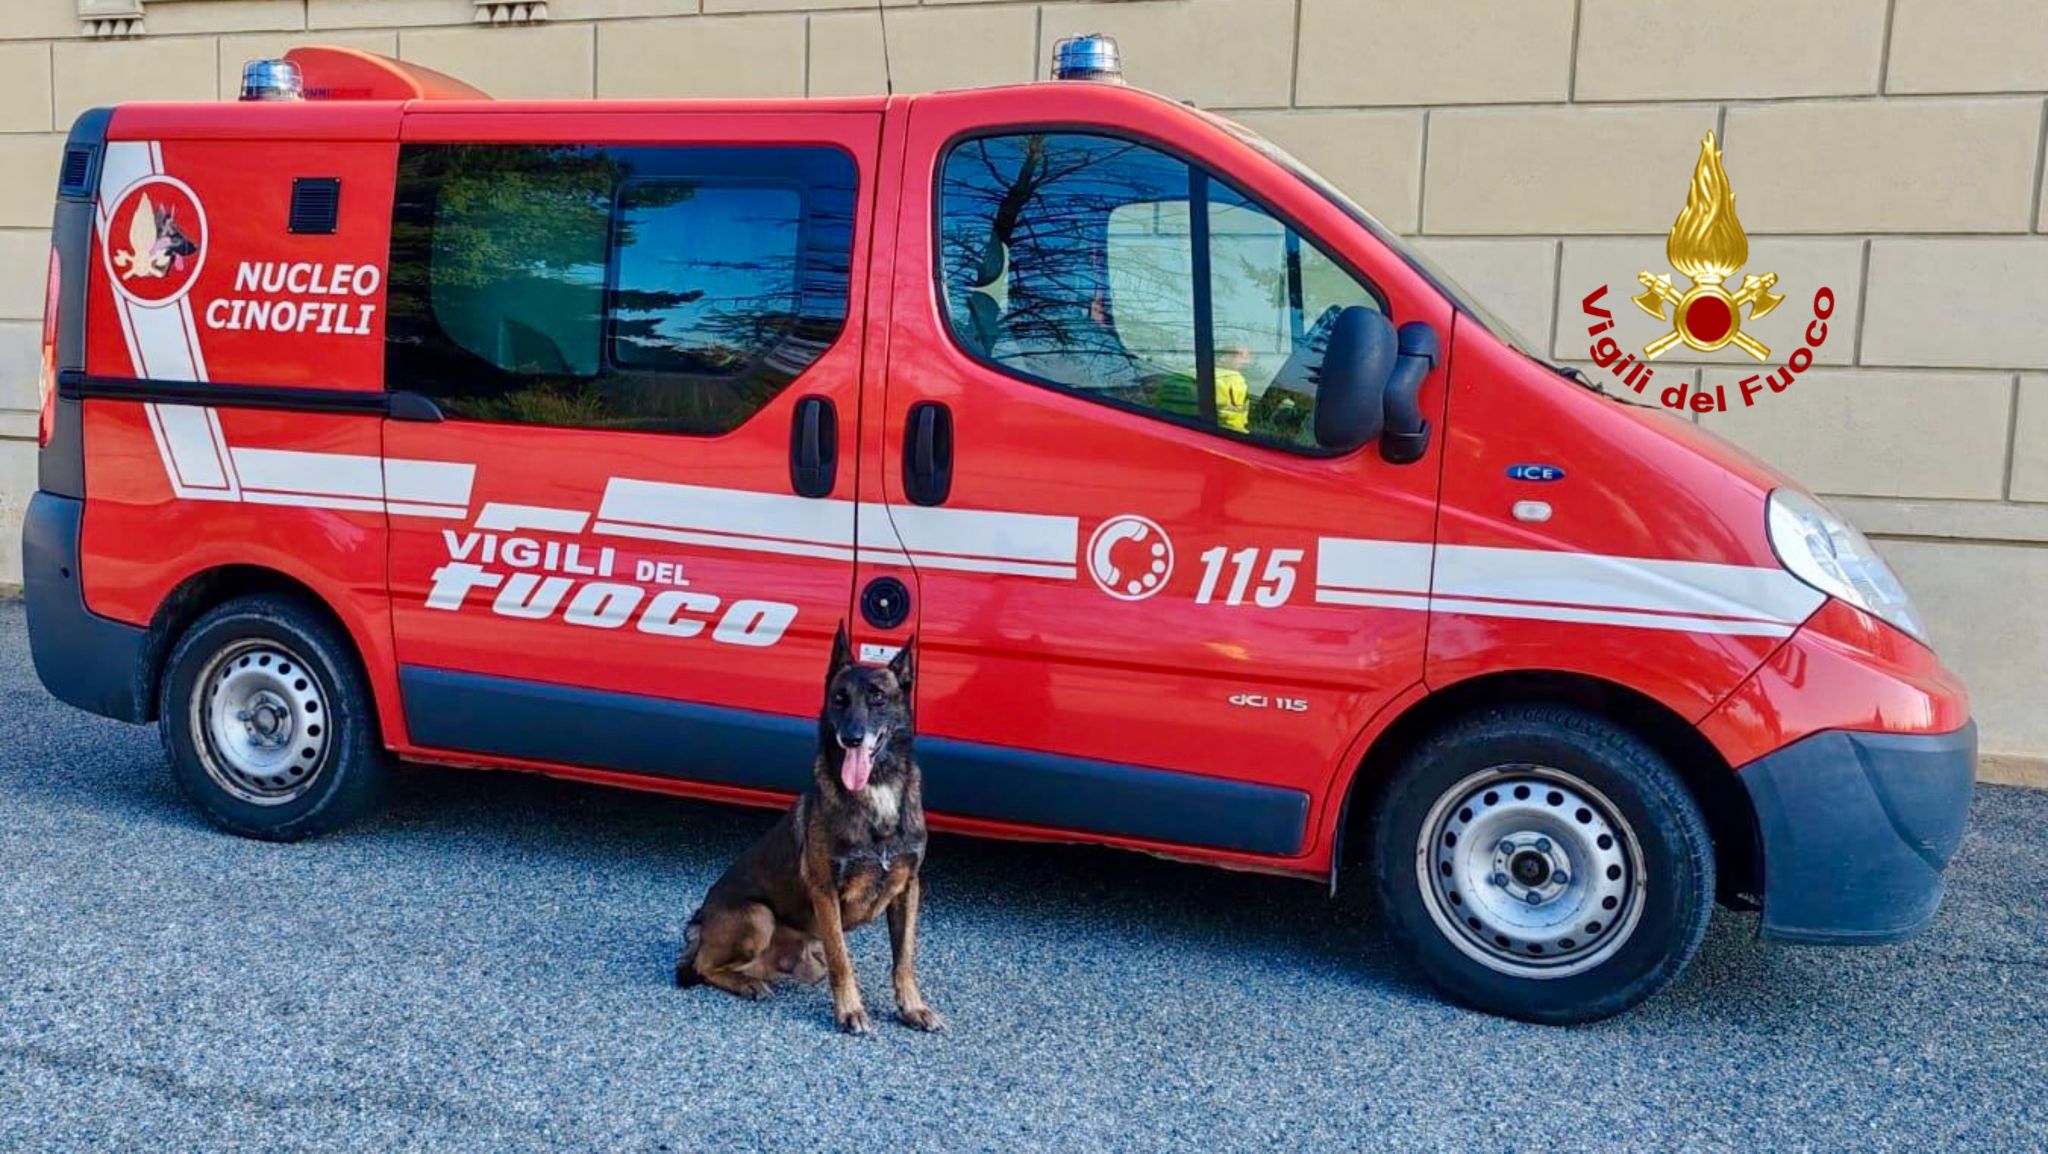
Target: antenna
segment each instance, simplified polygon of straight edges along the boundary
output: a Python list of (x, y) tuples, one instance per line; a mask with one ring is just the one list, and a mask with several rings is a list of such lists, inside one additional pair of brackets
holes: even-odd
[(885, 94), (893, 96), (893, 75), (891, 67), (886, 20), (886, 12), (887, 0), (876, 0), (885, 73)]

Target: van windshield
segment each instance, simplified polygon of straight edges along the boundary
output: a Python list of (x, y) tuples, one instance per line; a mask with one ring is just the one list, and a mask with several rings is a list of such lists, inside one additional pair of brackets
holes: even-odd
[(1527, 356), (1545, 364), (1552, 363), (1529, 340), (1478, 301), (1445, 270), (1391, 233), (1372, 215), (1310, 166), (1245, 126), (1212, 113), (1201, 114), (1294, 175), (1355, 220), (1426, 279), (1458, 308), (1499, 338)]

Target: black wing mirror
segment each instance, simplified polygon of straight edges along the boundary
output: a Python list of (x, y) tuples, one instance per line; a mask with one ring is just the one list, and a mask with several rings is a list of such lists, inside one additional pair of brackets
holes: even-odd
[(1345, 452), (1368, 443), (1380, 435), (1385, 417), (1384, 396), (1397, 359), (1398, 341), (1392, 325), (1382, 313), (1360, 306), (1345, 307), (1331, 325), (1319, 376), (1314, 413), (1314, 435), (1319, 446)]
[(1332, 323), (1317, 389), (1314, 432), (1318, 445), (1329, 450), (1349, 451), (1378, 438), (1383, 459), (1394, 464), (1413, 463), (1427, 452), (1431, 430), (1418, 405), (1420, 386), (1440, 360), (1440, 343), (1432, 326), (1418, 320), (1402, 325), (1397, 333), (1384, 314), (1361, 306), (1345, 308)]
[(1427, 451), (1430, 438), (1430, 428), (1420, 409), (1418, 395), (1422, 382), (1440, 361), (1440, 344), (1434, 329), (1425, 322), (1412, 321), (1400, 326), (1397, 339), (1398, 353), (1390, 378), (1384, 388), (1384, 426), (1380, 439), (1380, 449), (1383, 459), (1392, 464), (1408, 464), (1420, 459)]

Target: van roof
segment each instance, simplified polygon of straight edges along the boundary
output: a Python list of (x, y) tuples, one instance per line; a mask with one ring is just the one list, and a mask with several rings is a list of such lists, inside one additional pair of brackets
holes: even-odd
[[(676, 101), (560, 100), (498, 101), (479, 88), (435, 70), (363, 50), (326, 46), (302, 46), (288, 51), (283, 58), (299, 67), (306, 101), (300, 105), (352, 101), (433, 101), (437, 111), (471, 109), (480, 104), (498, 111), (556, 109), (566, 106), (612, 111), (654, 104), (673, 105)], [(878, 111), (886, 104), (886, 96), (818, 99), (804, 98), (689, 101), (691, 108), (727, 106), (773, 111), (803, 109), (814, 111)]]
[[(356, 49), (307, 45), (290, 50), (284, 58), (299, 67), (305, 99), (123, 103), (117, 108), (108, 132), (113, 139), (201, 139), (398, 140), (407, 117), (572, 112), (582, 115), (625, 115), (686, 112), (738, 115), (878, 113), (926, 94), (775, 98), (543, 99), (498, 100), (460, 80), (422, 66)], [(983, 94), (1042, 92), (1055, 87), (1071, 95), (1086, 92), (1090, 101), (1180, 103), (1139, 88), (1071, 82), (1042, 82), (974, 89)]]

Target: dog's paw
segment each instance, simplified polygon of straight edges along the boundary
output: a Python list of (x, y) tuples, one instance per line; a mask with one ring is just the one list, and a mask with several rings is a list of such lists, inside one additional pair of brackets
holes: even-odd
[(760, 1001), (769, 998), (773, 993), (772, 987), (768, 982), (756, 980), (747, 982), (734, 992), (747, 1000)]
[(835, 1012), (836, 1024), (842, 1032), (857, 1036), (872, 1036), (875, 1032), (874, 1023), (864, 1008), (856, 1007), (843, 1013)]
[(927, 1006), (920, 1007), (899, 1009), (898, 1017), (906, 1025), (923, 1032), (940, 1032), (948, 1029), (945, 1021), (938, 1013)]

